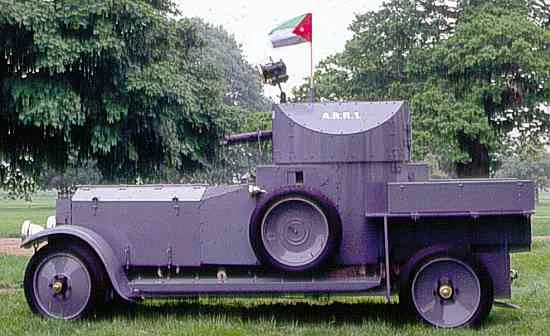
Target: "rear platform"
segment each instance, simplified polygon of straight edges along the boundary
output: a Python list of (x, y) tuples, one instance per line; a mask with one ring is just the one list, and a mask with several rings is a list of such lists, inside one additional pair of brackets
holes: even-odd
[(389, 216), (458, 216), (469, 215), (474, 217), (484, 215), (522, 214), (528, 215), (534, 213), (535, 205), (534, 185), (532, 181), (528, 181), (509, 179), (470, 179), (468, 180), (435, 180), (419, 182), (408, 182), (388, 183), (387, 212)]

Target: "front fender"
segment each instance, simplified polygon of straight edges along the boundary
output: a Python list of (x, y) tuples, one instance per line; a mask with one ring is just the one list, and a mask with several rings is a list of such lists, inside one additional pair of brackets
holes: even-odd
[(127, 300), (132, 300), (131, 293), (128, 283), (128, 279), (124, 271), (124, 266), (111, 247), (102, 237), (95, 232), (87, 228), (71, 225), (61, 225), (51, 229), (46, 229), (25, 239), (20, 246), (26, 248), (39, 244), (52, 238), (72, 237), (84, 242), (97, 254), (103, 264), (115, 291), (123, 298)]

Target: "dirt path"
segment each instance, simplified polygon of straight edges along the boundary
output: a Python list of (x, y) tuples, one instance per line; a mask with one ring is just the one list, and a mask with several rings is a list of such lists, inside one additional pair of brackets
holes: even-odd
[[(29, 256), (33, 254), (33, 249), (23, 249), (19, 247), (20, 243), (20, 239), (14, 238), (0, 238), (0, 254), (4, 254), (20, 256)], [(533, 240), (538, 241), (550, 241), (550, 235), (548, 236), (537, 236), (533, 237)]]
[(0, 254), (4, 254), (22, 256), (27, 256), (32, 255), (33, 251), (33, 249), (23, 249), (19, 247), (21, 242), (21, 240), (16, 238), (0, 238)]

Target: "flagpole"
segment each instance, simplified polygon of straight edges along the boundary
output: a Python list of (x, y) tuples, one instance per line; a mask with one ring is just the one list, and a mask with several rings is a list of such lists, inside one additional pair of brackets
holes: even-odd
[(310, 102), (313, 103), (314, 101), (314, 70), (313, 49), (313, 30), (312, 28), (313, 26), (312, 17), (310, 22), (311, 26), (311, 30), (310, 35), (311, 33), (310, 44)]
[(310, 42), (310, 69), (309, 98), (312, 103), (314, 100), (314, 68), (313, 45), (312, 18), (312, 13), (307, 13), (307, 14), (299, 16), (285, 22), (272, 30), (269, 34), (273, 47), (275, 48), (297, 44), (305, 42)]
[(314, 101), (314, 69), (313, 50), (313, 37), (311, 38), (310, 47), (310, 88), (309, 92), (310, 98), (310, 102), (313, 103)]

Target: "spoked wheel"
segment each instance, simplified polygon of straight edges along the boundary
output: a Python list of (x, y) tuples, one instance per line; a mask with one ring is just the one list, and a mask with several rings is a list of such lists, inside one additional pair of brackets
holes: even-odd
[(339, 243), (340, 222), (336, 210), (330, 202), (300, 188), (295, 187), (281, 192), (277, 192), (256, 210), (252, 217), (251, 226), (251, 241), (257, 255), (262, 262), (284, 271), (293, 272), (305, 271), (319, 266), (326, 261), (333, 254)]
[(90, 252), (87, 247), (72, 244), (65, 247), (48, 245), (38, 251), (30, 260), (25, 275), (24, 288), (27, 301), (34, 312), (44, 317), (71, 320), (83, 318), (90, 314), (102, 300), (105, 296), (105, 278), (103, 269), (94, 254)]
[(493, 291), (491, 280), (485, 270), (477, 265), (465, 259), (448, 256), (438, 256), (429, 259), (420, 265), (412, 275), (409, 292), (412, 307), (420, 318), (429, 324), (437, 327), (448, 328), (477, 325), (489, 314), (492, 305)]

